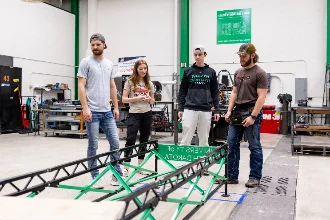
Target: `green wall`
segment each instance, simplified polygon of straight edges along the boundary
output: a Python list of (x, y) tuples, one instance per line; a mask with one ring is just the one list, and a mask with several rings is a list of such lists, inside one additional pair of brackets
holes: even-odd
[(330, 56), (330, 12), (329, 14), (330, 10), (330, 0), (327, 0), (327, 44), (326, 49), (327, 47), (326, 56), (327, 67), (329, 70)]
[(181, 0), (180, 3), (180, 51), (180, 80), (182, 79), (183, 73), (185, 69), (181, 67), (181, 63), (186, 63), (186, 67), (190, 66), (189, 65), (189, 0)]
[(77, 100), (78, 98), (78, 84), (77, 75), (79, 63), (79, 1), (81, 0), (71, 0), (71, 11), (75, 16), (75, 38), (73, 39), (74, 41), (75, 52), (74, 57), (74, 67), (75, 65), (74, 72), (75, 79), (74, 82), (74, 88), (75, 94), (74, 99)]

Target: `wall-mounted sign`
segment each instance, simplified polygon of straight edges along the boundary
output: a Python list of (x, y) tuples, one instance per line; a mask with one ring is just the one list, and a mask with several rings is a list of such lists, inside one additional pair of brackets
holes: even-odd
[(133, 71), (134, 65), (137, 60), (141, 59), (145, 60), (146, 58), (146, 56), (137, 56), (133, 57), (127, 57), (119, 58), (118, 61), (118, 73), (121, 74), (131, 74)]
[(251, 8), (247, 9), (239, 9), (231, 10), (217, 11), (217, 44), (231, 44), (251, 42)]

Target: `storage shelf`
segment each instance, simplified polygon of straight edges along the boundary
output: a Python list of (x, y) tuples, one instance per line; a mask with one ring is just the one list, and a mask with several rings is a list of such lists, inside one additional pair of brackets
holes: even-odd
[(292, 146), (294, 150), (300, 150), (301, 152), (316, 153), (314, 152), (321, 153), (322, 153), (323, 156), (326, 156), (330, 151), (330, 146), (328, 145), (321, 145), (307, 144), (309, 145), (303, 144), (297, 144)]
[[(84, 120), (82, 117), (82, 112), (81, 110), (71, 109), (43, 109), (41, 110), (42, 116), (42, 129), (45, 133), (45, 137), (46, 136), (50, 133), (59, 136), (59, 134), (73, 134), (82, 135), (86, 134), (85, 130), (83, 128), (84, 124)], [(59, 127), (59, 129), (48, 127), (48, 123), (53, 123), (51, 122), (68, 123), (75, 123), (80, 125), (80, 129), (78, 130), (63, 130), (63, 127)], [(69, 116), (65, 114), (65, 113), (77, 113), (79, 114)], [(64, 114), (60, 114), (58, 115), (52, 113), (64, 113)], [(45, 114), (46, 116), (45, 112), (49, 114), (46, 118)], [(47, 129), (46, 127), (47, 124)]]
[[(320, 124), (312, 124), (314, 120), (314, 115), (330, 115), (330, 107), (294, 107), (291, 112), (291, 149), (292, 153), (300, 151), (302, 155), (306, 151), (323, 152), (324, 157), (328, 153), (329, 149), (328, 145), (314, 143), (312, 144), (305, 144), (303, 143), (299, 144), (295, 144), (295, 137), (296, 132), (330, 132), (330, 124), (322, 124), (322, 120)], [(307, 115), (307, 119), (306, 124), (296, 123), (297, 116), (302, 114)]]
[(80, 122), (80, 120), (76, 120), (64, 119), (49, 119), (51, 120), (46, 119), (46, 122)]
[(318, 126), (312, 127), (314, 126), (308, 126), (310, 127), (300, 128), (295, 128), (292, 130), (297, 131), (313, 131), (326, 132), (330, 132), (330, 127), (324, 127)]
[(330, 108), (328, 107), (296, 107), (295, 110), (296, 114), (330, 114)]
[(80, 138), (82, 138), (86, 135), (87, 135), (86, 131), (85, 130), (81, 131), (77, 130), (68, 130), (52, 129), (48, 129), (44, 131), (47, 138), (48, 134), (57, 135), (55, 136), (60, 136), (61, 134), (66, 135), (79, 135)]
[(44, 109), (44, 112), (53, 112), (51, 113), (57, 112), (62, 113), (60, 112), (65, 113), (79, 113), (82, 111), (80, 110), (71, 110), (73, 109), (69, 110), (71, 109), (65, 110), (60, 110), (48, 109)]
[(306, 127), (319, 126), (325, 127), (323, 126), (329, 126), (330, 128), (330, 124), (295, 124), (296, 128), (298, 126)]
[(47, 133), (62, 134), (87, 134), (86, 131), (81, 132), (78, 130), (71, 130), (55, 129), (47, 129), (43, 132)]
[(62, 89), (58, 88), (60, 89), (52, 89), (41, 87), (34, 87), (34, 89), (42, 90), (51, 91), (59, 91), (68, 90), (72, 90), (68, 88)]

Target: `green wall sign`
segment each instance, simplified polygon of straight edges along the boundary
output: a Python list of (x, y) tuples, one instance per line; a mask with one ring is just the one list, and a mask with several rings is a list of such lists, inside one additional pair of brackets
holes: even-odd
[(217, 44), (231, 44), (251, 42), (251, 8), (247, 9), (239, 9), (231, 10), (217, 11)]
[[(158, 151), (166, 160), (171, 161), (181, 161), (192, 162), (210, 153), (216, 149), (216, 147), (212, 147), (188, 146), (182, 146), (171, 144), (158, 144)], [(216, 162), (219, 163), (220, 161)]]

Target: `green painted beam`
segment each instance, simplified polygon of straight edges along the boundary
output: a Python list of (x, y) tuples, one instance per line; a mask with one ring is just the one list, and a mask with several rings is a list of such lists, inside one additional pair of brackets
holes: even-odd
[(79, 63), (79, 6), (80, 0), (71, 0), (71, 11), (75, 16), (75, 31), (74, 46), (75, 50), (74, 55), (74, 67), (75, 65), (74, 71), (74, 75), (75, 79), (74, 84), (74, 90), (75, 94), (74, 99), (77, 100), (78, 98), (78, 84), (77, 75)]
[[(189, 66), (189, 0), (181, 0), (180, 3), (180, 52), (180, 80), (182, 79), (183, 73), (185, 69)], [(186, 68), (181, 66), (182, 64), (186, 64)]]

